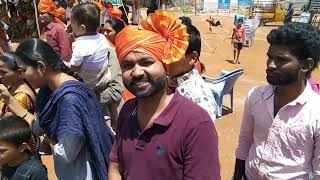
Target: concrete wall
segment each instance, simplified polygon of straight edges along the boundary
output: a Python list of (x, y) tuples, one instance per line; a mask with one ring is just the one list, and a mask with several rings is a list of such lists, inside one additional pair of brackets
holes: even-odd
[(216, 11), (218, 8), (218, 0), (205, 0), (204, 3), (204, 10), (207, 11)]

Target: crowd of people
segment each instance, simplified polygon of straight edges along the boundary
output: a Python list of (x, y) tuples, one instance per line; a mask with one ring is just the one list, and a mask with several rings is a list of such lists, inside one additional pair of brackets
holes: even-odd
[[(188, 17), (177, 18), (175, 14), (164, 10), (155, 10), (139, 22), (139, 26), (129, 25), (118, 8), (110, 6), (108, 15), (101, 26), (101, 13), (103, 9), (96, 3), (81, 3), (73, 6), (70, 16), (70, 28), (65, 27), (61, 16), (57, 15), (57, 5), (50, 0), (40, 0), (37, 6), (39, 13), (39, 22), (42, 28), (40, 38), (27, 38), (13, 51), (4, 51), (0, 56), (0, 106), (1, 110), (0, 129), (0, 179), (25, 180), (48, 180), (47, 171), (41, 160), (41, 145), (48, 145), (53, 156), (56, 179), (69, 180), (141, 180), (221, 180), (221, 170), (219, 160), (218, 135), (214, 125), (218, 114), (218, 109), (211, 87), (201, 78), (202, 70), (199, 59), (201, 52), (201, 34)], [(267, 38), (269, 45), (266, 73), (268, 85), (253, 88), (249, 93), (245, 103), (245, 107), (236, 155), (234, 180), (247, 179), (253, 180), (272, 179), (320, 179), (320, 111), (316, 108), (320, 101), (319, 89), (309, 81), (313, 70), (318, 66), (320, 59), (320, 31), (308, 24), (289, 22), (270, 32)], [(235, 63), (239, 63), (239, 57), (243, 35), (242, 21), (238, 21), (238, 25), (233, 30), (232, 42), (235, 49)]]

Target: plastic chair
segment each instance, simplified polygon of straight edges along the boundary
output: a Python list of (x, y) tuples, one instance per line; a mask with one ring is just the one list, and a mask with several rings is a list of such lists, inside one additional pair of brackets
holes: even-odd
[(218, 111), (217, 117), (219, 117), (222, 115), (222, 111), (223, 97), (225, 95), (230, 94), (231, 105), (231, 109), (232, 113), (234, 111), (233, 100), (233, 89), (234, 85), (237, 80), (244, 72), (245, 71), (241, 68), (237, 69), (230, 72), (226, 71), (222, 71), (222, 72), (218, 78), (213, 78), (205, 76), (203, 76), (204, 81), (207, 82), (211, 89), (214, 95), (214, 97), (219, 108)]

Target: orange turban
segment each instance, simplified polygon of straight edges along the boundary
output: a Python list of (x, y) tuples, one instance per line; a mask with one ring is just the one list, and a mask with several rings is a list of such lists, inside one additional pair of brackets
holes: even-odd
[(63, 7), (61, 10), (61, 8), (57, 9), (56, 5), (54, 4), (52, 0), (40, 0), (39, 4), (38, 5), (38, 9), (40, 13), (48, 13), (53, 14), (56, 18), (55, 17), (55, 22), (62, 24), (65, 24), (59, 19), (57, 18), (61, 18), (61, 17), (66, 15), (66, 12)]
[(121, 19), (122, 15), (122, 11), (116, 7), (112, 7), (114, 8), (109, 8), (107, 11), (109, 17), (116, 18), (117, 19)]
[(54, 15), (55, 15), (55, 13), (57, 9), (56, 5), (54, 4), (52, 0), (40, 0), (39, 4), (38, 5), (38, 9), (40, 13), (50, 13)]
[(121, 31), (117, 36), (115, 44), (118, 57), (119, 61), (122, 61), (127, 54), (133, 51), (143, 52), (164, 63), (169, 64), (173, 62), (179, 61), (183, 56), (188, 46), (188, 35), (186, 27), (182, 24), (181, 20), (177, 19), (175, 15), (167, 11), (158, 10), (154, 13), (151, 13), (146, 20), (141, 21), (139, 27), (133, 26), (128, 26)]
[(64, 16), (66, 16), (66, 11), (63, 7), (59, 7), (56, 11), (56, 12), (55, 16), (60, 19)]

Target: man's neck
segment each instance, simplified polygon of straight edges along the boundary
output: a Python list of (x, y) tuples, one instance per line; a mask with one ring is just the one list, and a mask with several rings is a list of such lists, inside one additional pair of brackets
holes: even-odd
[(28, 159), (28, 153), (26, 152), (24, 152), (19, 155), (17, 155), (15, 160), (7, 164), (9, 165), (7, 166), (14, 167), (21, 164), (22, 163)]
[(142, 131), (149, 127), (154, 121), (168, 105), (170, 102), (174, 94), (170, 94), (168, 90), (164, 90), (153, 96), (151, 97), (138, 99), (138, 103), (137, 110), (138, 120), (141, 131)]
[(52, 21), (47, 23), (41, 24), (40, 23), (40, 28), (42, 28), (47, 27), (50, 23), (54, 22)]
[(305, 80), (300, 80), (288, 85), (284, 86), (277, 86), (277, 89), (275, 93), (275, 97), (279, 98), (277, 102), (282, 106), (291, 102), (297, 98), (298, 96), (302, 94), (305, 89), (306, 85), (306, 80), (304, 79)]
[(183, 72), (180, 73), (174, 76), (174, 78), (178, 78), (186, 74), (187, 73), (188, 73), (194, 69), (194, 66), (192, 66), (190, 67)]

